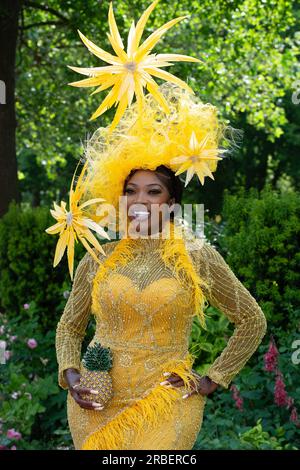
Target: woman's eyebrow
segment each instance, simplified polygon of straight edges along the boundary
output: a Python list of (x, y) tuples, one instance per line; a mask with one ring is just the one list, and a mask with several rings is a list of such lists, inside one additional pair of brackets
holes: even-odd
[[(158, 183), (152, 183), (145, 186), (154, 186), (152, 185), (163, 187)], [(138, 186), (136, 183), (130, 183), (126, 184), (129, 185)]]

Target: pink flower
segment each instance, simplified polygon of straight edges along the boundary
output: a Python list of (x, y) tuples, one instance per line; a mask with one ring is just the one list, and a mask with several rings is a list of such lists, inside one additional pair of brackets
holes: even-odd
[(286, 402), (287, 406), (287, 410), (288, 409), (294, 404), (294, 399), (292, 397), (288, 396), (287, 399), (287, 404)]
[(9, 337), (10, 341), (13, 342), (17, 339), (17, 336), (15, 335), (13, 335)]
[(296, 423), (294, 424), (299, 424), (299, 423), (296, 407), (293, 407), (292, 412), (291, 410), (290, 421)]
[(9, 360), (11, 358), (12, 354), (12, 352), (8, 350), (7, 349), (4, 353), (4, 356), (6, 360)]
[(7, 436), (9, 439), (13, 439), (20, 440), (22, 437), (21, 433), (17, 432), (14, 428), (12, 428), (7, 431)]
[(26, 303), (23, 305), (23, 307), (26, 311), (27, 310), (30, 308), (30, 304)]
[(236, 386), (235, 385), (231, 385), (230, 389), (233, 393), (233, 398), (235, 401), (236, 407), (241, 411), (243, 411), (243, 399), (239, 394), (239, 392)]
[(28, 340), (27, 343), (27, 344), (30, 349), (34, 349), (36, 348), (38, 344), (36, 340), (33, 338), (32, 338)]
[(272, 372), (276, 370), (278, 362), (278, 359), (279, 353), (274, 340), (273, 335), (270, 342), (268, 352), (264, 355), (264, 367), (266, 371)]
[(63, 294), (64, 298), (67, 299), (69, 297), (70, 293), (69, 291), (64, 291)]
[(17, 448), (14, 444), (10, 449), (11, 450), (17, 450)]
[(282, 406), (288, 405), (288, 396), (285, 389), (285, 386), (282, 373), (279, 370), (276, 377), (274, 392), (274, 401), (278, 406)]

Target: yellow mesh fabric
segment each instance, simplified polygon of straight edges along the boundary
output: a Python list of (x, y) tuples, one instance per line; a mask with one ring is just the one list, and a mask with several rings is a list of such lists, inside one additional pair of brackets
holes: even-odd
[[(97, 340), (113, 351), (113, 367), (110, 372), (113, 382), (114, 396), (103, 411), (93, 411), (82, 409), (68, 393), (67, 405), (69, 426), (76, 449), (171, 449), (178, 450), (191, 449), (201, 428), (206, 397), (196, 393), (184, 401), (182, 397), (189, 389), (189, 381), (192, 377), (191, 370), (194, 358), (188, 351), (188, 347), (194, 312), (194, 291), (182, 286), (171, 268), (164, 263), (162, 255), (167, 240), (160, 239), (142, 239), (134, 241), (132, 258), (125, 264), (113, 267), (99, 283), (95, 282), (99, 266), (87, 252), (77, 268), (72, 291), (57, 327), (56, 344), (60, 387), (67, 388), (62, 374), (65, 369), (71, 367), (83, 370), (81, 359), (81, 344), (91, 312), (92, 300), (96, 326), (95, 336), (90, 344)], [(225, 388), (241, 369), (259, 345), (266, 331), (266, 321), (263, 313), (255, 300), (235, 276), (219, 253), (206, 242), (198, 249), (189, 252), (190, 259), (203, 283), (203, 292), (210, 303), (218, 307), (236, 326), (235, 331), (224, 350), (211, 367), (207, 375)], [(175, 372), (182, 377), (185, 386), (167, 388), (160, 385), (165, 371)], [(120, 241), (103, 244), (104, 250), (109, 258)], [(107, 258), (100, 254), (103, 263)]]
[(227, 388), (235, 375), (240, 371), (259, 346), (266, 332), (267, 324), (265, 316), (263, 312), (255, 299), (235, 275), (218, 251), (208, 243), (205, 243), (203, 249), (194, 251), (191, 254), (199, 275), (208, 281), (211, 290), (204, 292), (209, 303), (222, 311), (230, 321), (234, 323), (235, 329), (226, 346), (220, 355), (214, 362), (206, 374), (215, 382)]

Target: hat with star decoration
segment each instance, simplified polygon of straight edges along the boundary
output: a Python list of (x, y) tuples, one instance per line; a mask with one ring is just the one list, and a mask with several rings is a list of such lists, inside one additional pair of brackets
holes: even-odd
[[(204, 63), (203, 59), (180, 54), (164, 53), (153, 53), (152, 50), (168, 30), (188, 16), (181, 16), (169, 21), (157, 29), (142, 42), (142, 36), (147, 20), (160, 0), (154, 0), (144, 12), (137, 23), (133, 21), (129, 30), (126, 50), (116, 23), (111, 2), (108, 14), (109, 33), (107, 34), (114, 53), (107, 52), (78, 31), (81, 41), (91, 53), (107, 64), (88, 68), (68, 66), (71, 70), (88, 77), (68, 84), (74, 87), (97, 87), (91, 94), (98, 98), (100, 93), (108, 91), (105, 97), (89, 119), (97, 119), (114, 105), (116, 109), (111, 125), (99, 127), (86, 142), (84, 153), (84, 163), (74, 188), (76, 168), (71, 184), (68, 209), (66, 202), (54, 203), (54, 210), (50, 210), (57, 223), (46, 229), (46, 233), (59, 235), (54, 258), (54, 267), (60, 262), (66, 250), (70, 275), (73, 280), (74, 256), (75, 243), (80, 241), (95, 260), (99, 261), (95, 251), (105, 254), (95, 234), (103, 238), (110, 239), (104, 227), (109, 227), (109, 219), (105, 210), (107, 204), (112, 205), (119, 215), (119, 198), (122, 194), (125, 180), (133, 169), (145, 169), (154, 170), (161, 164), (169, 168), (177, 175), (185, 174), (185, 187), (189, 184), (195, 174), (203, 186), (206, 177), (213, 179), (218, 163), (229, 150), (220, 146), (228, 126), (218, 118), (218, 109), (212, 104), (203, 102), (185, 82), (162, 68), (172, 66), (174, 62)], [(166, 82), (159, 86), (154, 78), (162, 79)]]

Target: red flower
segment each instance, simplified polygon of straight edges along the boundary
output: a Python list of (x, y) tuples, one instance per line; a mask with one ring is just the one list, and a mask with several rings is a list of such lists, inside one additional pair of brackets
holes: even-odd
[(291, 410), (290, 421), (293, 422), (298, 425), (300, 424), (298, 418), (296, 407), (293, 407), (292, 412)]
[(282, 406), (289, 405), (288, 395), (287, 394), (285, 388), (285, 386), (282, 373), (278, 370), (276, 377), (274, 393), (274, 401), (278, 406)]
[(236, 386), (235, 385), (231, 385), (230, 389), (233, 393), (232, 395), (234, 400), (235, 400), (236, 407), (241, 411), (243, 411), (243, 399), (239, 394), (239, 392)]
[(264, 356), (264, 367), (266, 371), (272, 372), (276, 370), (278, 362), (278, 359), (279, 353), (274, 340), (273, 336), (271, 336), (271, 340), (269, 346), (269, 348), (267, 352)]

